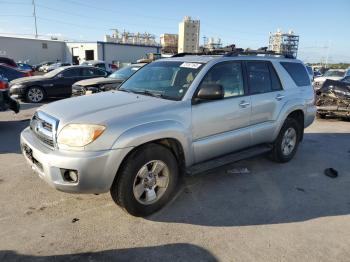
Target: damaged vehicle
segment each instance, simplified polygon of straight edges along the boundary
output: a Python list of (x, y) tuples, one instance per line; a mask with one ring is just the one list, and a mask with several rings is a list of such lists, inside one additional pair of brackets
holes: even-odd
[(325, 118), (327, 115), (330, 116), (344, 117), (349, 118), (350, 116), (350, 76), (348, 76), (338, 81), (327, 79), (319, 90), (316, 91), (316, 97), (317, 115), (321, 118)]
[(128, 78), (143, 66), (147, 63), (136, 63), (138, 64), (133, 64), (122, 68), (118, 70), (106, 77), (101, 77), (84, 80), (79, 81), (75, 83), (72, 87), (72, 95), (75, 96), (84, 95), (101, 92), (113, 90), (117, 89), (121, 84), (124, 81)]
[(323, 76), (315, 78), (313, 84), (315, 90), (321, 88), (324, 82), (329, 79), (330, 80), (340, 80), (346, 77), (346, 70), (344, 69), (329, 69), (329, 70), (325, 72)]

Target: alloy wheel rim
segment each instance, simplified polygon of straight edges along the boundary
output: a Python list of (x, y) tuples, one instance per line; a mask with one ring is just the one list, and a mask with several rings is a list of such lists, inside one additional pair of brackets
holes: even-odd
[(160, 160), (152, 160), (141, 167), (136, 176), (134, 180), (133, 187), (133, 193), (136, 200), (140, 203), (144, 205), (148, 205), (152, 204), (156, 202), (163, 196), (167, 189), (169, 184), (169, 174), (170, 174), (168, 166), (164, 162)]
[(41, 89), (35, 88), (31, 88), (28, 93), (28, 95), (29, 99), (33, 102), (38, 102), (42, 100), (43, 98), (43, 93)]
[(281, 147), (283, 155), (287, 156), (291, 154), (293, 151), (295, 147), (297, 139), (297, 134), (295, 129), (291, 127), (285, 131), (282, 141)]

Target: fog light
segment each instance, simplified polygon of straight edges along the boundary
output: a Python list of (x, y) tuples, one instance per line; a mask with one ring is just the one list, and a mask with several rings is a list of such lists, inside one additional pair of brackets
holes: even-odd
[(65, 170), (63, 174), (64, 181), (65, 180), (69, 182), (77, 182), (78, 180), (78, 174), (76, 170)]

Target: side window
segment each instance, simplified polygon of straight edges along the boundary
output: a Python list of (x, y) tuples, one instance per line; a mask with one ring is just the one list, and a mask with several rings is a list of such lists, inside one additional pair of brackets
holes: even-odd
[(268, 63), (258, 61), (260, 62), (247, 62), (247, 70), (250, 93), (255, 94), (264, 93), (272, 91), (272, 82), (270, 77), (270, 73)]
[(93, 69), (95, 77), (96, 76), (106, 76), (106, 72), (101, 70), (95, 69)]
[(282, 90), (282, 87), (281, 82), (279, 78), (275, 69), (271, 63), (269, 63), (270, 76), (271, 76), (272, 91), (277, 91)]
[(305, 86), (310, 85), (310, 78), (308, 74), (304, 65), (300, 63), (290, 62), (281, 62), (281, 64), (291, 77), (297, 86)]
[(81, 69), (82, 71), (82, 76), (87, 77), (91, 77), (96, 75), (95, 72), (96, 71), (92, 68), (83, 68)]
[(106, 70), (105, 64), (101, 63), (97, 64), (96, 63), (95, 67), (100, 68)]
[(63, 77), (75, 77), (80, 75), (80, 69), (69, 69), (62, 72)]
[(348, 76), (344, 78), (343, 81), (349, 83), (350, 83), (350, 76)]
[(219, 84), (223, 86), (224, 91), (225, 95), (224, 96), (225, 98), (239, 96), (244, 94), (244, 87), (243, 80), (242, 67), (240, 62), (231, 62), (227, 63), (221, 63), (213, 66), (204, 78), (202, 84)]

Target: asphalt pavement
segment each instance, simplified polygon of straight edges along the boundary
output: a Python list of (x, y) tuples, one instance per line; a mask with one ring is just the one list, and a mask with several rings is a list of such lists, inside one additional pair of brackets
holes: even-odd
[[(19, 143), (19, 132), (27, 126), (30, 118), (37, 106), (32, 104), (22, 104), (22, 111), (17, 115), (11, 112), (0, 112), (0, 261), (350, 261), (350, 122), (334, 119), (318, 120), (308, 129), (295, 157), (290, 163), (282, 164), (273, 163), (265, 156), (260, 156), (217, 169), (205, 174), (185, 178), (176, 197), (164, 209), (147, 218), (132, 217), (116, 206), (108, 194), (96, 195), (63, 194), (50, 187), (31, 171), (20, 152)], [(324, 175), (324, 170), (331, 167), (338, 171), (338, 178), (332, 178)]]

